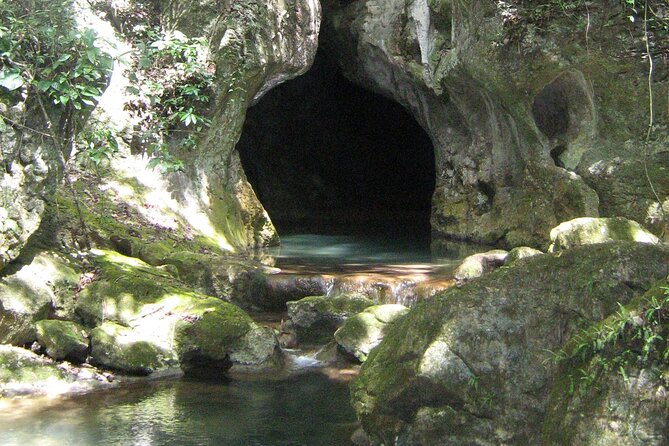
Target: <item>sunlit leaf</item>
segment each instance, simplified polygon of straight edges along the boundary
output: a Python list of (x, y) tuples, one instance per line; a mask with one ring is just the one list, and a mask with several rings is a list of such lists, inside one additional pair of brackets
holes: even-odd
[(0, 71), (0, 86), (10, 91), (13, 91), (19, 88), (25, 84), (25, 81), (21, 74), (19, 70), (15, 69), (4, 69)]

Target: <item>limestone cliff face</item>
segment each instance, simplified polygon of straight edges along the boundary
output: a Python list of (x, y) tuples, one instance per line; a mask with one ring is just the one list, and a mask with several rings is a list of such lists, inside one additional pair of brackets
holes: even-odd
[(311, 65), (316, 52), (321, 16), (319, 0), (300, 0), (293, 2), (278, 0), (263, 2), (245, 0), (218, 2), (183, 2), (167, 1), (162, 4), (163, 19), (190, 36), (204, 36), (208, 39), (212, 59), (216, 66), (215, 97), (211, 128), (200, 142), (189, 169), (189, 186), (182, 184), (178, 188), (192, 191), (190, 198), (198, 200), (215, 228), (227, 236), (232, 245), (241, 248), (264, 246), (277, 242), (277, 235), (268, 215), (258, 200), (243, 171), (235, 145), (240, 135), (247, 108), (264, 95), (271, 88), (306, 71)]
[[(3, 167), (0, 179), (0, 269), (4, 268), (8, 263), (16, 259), (32, 234), (38, 229), (45, 209), (46, 201), (55, 189), (61, 170), (57, 149), (48, 135), (48, 129), (40, 118), (38, 110), (26, 110), (26, 102), (19, 99), (10, 103), (0, 103), (0, 115), (5, 118), (0, 121), (0, 163)], [(26, 121), (39, 131), (27, 131), (25, 125)]]
[[(365, 0), (350, 2), (330, 0), (324, 2), (325, 20), (322, 39), (326, 48), (336, 54), (347, 77), (406, 106), (431, 136), (436, 152), (436, 189), (433, 197), (432, 226), (434, 235), (510, 245), (544, 243), (545, 235), (554, 224), (572, 217), (623, 214), (653, 227), (658, 233), (665, 224), (658, 215), (658, 205), (647, 184), (640, 184), (635, 196), (642, 202), (635, 207), (628, 205), (633, 193), (622, 186), (633, 169), (639, 179), (644, 174), (639, 162), (643, 157), (643, 141), (648, 120), (648, 91), (643, 82), (648, 73), (643, 58), (642, 26), (630, 22), (622, 6), (603, 5), (579, 6), (567, 12), (554, 6), (524, 6), (518, 2), (395, 0)], [(666, 121), (666, 95), (660, 93), (667, 81), (654, 83), (655, 122)], [(657, 131), (646, 152), (662, 152), (666, 132)], [(651, 173), (661, 201), (667, 198), (666, 182), (654, 169)], [(651, 44), (661, 52), (661, 32), (651, 35)], [(655, 80), (666, 78), (666, 66), (655, 66)], [(663, 162), (658, 155), (648, 163)], [(597, 194), (603, 199), (600, 209)]]

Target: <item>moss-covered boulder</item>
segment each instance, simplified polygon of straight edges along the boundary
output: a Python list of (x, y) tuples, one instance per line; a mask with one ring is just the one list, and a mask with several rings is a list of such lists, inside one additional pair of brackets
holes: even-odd
[(99, 366), (116, 370), (129, 374), (142, 375), (147, 375), (159, 370), (165, 369), (176, 365), (176, 359), (171, 351), (160, 346), (131, 329), (112, 322), (106, 322), (91, 331), (91, 359), (92, 363)]
[(0, 343), (9, 343), (17, 345), (22, 345), (36, 340), (35, 322), (46, 317), (55, 312), (66, 316), (72, 313), (73, 293), (73, 287), (79, 282), (79, 275), (65, 258), (55, 253), (38, 251), (24, 254), (16, 264), (12, 264), (3, 271), (4, 277), (0, 278)]
[(357, 294), (341, 294), (333, 296), (310, 296), (296, 301), (288, 302), (288, 315), (292, 327), (296, 332), (299, 343), (315, 344), (331, 342), (334, 333), (344, 322), (347, 318), (358, 313), (375, 304), (373, 301)]
[(36, 323), (37, 339), (38, 343), (45, 349), (47, 355), (52, 358), (58, 360), (66, 359), (76, 362), (85, 362), (89, 347), (88, 333), (83, 327), (71, 321), (51, 320), (41, 320)]
[(7, 397), (31, 394), (31, 395), (42, 394), (54, 395), (85, 392), (93, 389), (113, 386), (108, 379), (94, 369), (86, 368), (69, 368), (65, 365), (55, 363), (49, 359), (37, 355), (29, 350), (7, 345), (0, 345), (0, 396)]
[(574, 247), (612, 241), (633, 241), (643, 243), (659, 243), (659, 239), (654, 235), (645, 229), (637, 222), (620, 217), (612, 218), (589, 218), (585, 217), (564, 222), (550, 231), (551, 244), (548, 251), (554, 253)]
[(336, 331), (334, 336), (337, 343), (345, 352), (353, 356), (363, 363), (366, 359), (370, 351), (382, 340), (386, 326), (400, 316), (405, 314), (410, 310), (402, 305), (392, 304), (370, 306), (356, 315), (350, 317), (344, 322), (343, 326)]
[(467, 257), (463, 261), (454, 272), (454, 277), (457, 285), (460, 286), (493, 270), (498, 267), (503, 265), (509, 252), (502, 250), (492, 250), (487, 252), (475, 254)]
[[(188, 372), (203, 368), (214, 369), (220, 376), (233, 365), (248, 368), (271, 368), (280, 364), (278, 343), (272, 331), (262, 329), (241, 309), (227, 302), (191, 291), (182, 283), (162, 268), (153, 267), (138, 259), (127, 257), (111, 251), (93, 251), (93, 260), (98, 268), (98, 278), (79, 294), (76, 309), (78, 315), (91, 327), (112, 322), (128, 328), (122, 334), (144, 341), (155, 347), (154, 356), (175, 357), (182, 368)], [(97, 331), (101, 340), (112, 342), (114, 335), (107, 330)], [(110, 364), (103, 354), (97, 357), (99, 363)], [(93, 337), (92, 343), (94, 359), (97, 348)], [(171, 359), (159, 362), (161, 366), (171, 363)], [(153, 369), (152, 367), (141, 368), (137, 371)], [(120, 368), (121, 361), (113, 367)]]
[(542, 424), (548, 408), (550, 389), (560, 373), (551, 353), (558, 351), (572, 335), (615, 312), (623, 305), (640, 295), (656, 281), (665, 278), (669, 270), (669, 247), (631, 242), (612, 242), (570, 249), (559, 256), (535, 256), (488, 274), (460, 288), (454, 288), (418, 304), (412, 311), (389, 326), (382, 341), (370, 354), (352, 388), (352, 403), (365, 430), (377, 443), (435, 445), (454, 444), (541, 444)]

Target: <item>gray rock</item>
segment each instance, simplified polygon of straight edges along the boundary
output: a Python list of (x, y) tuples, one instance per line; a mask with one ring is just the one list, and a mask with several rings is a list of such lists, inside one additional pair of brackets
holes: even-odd
[(334, 334), (335, 340), (342, 349), (362, 362), (366, 360), (369, 353), (383, 338), (385, 327), (391, 322), (402, 315), (407, 313), (409, 309), (401, 305), (393, 304), (377, 305), (369, 307), (359, 313), (348, 318), (341, 327)]
[(32, 342), (36, 339), (35, 322), (45, 318), (53, 311), (58, 310), (65, 315), (71, 312), (73, 297), (72, 289), (79, 279), (79, 274), (60, 256), (51, 252), (39, 252), (26, 259), (27, 264), (16, 264), (6, 270), (6, 275), (0, 281), (0, 342), (22, 345)]
[(510, 250), (504, 262), (506, 266), (507, 265), (512, 263), (518, 260), (538, 255), (545, 254), (541, 251), (533, 248), (527, 247), (517, 247)]
[(454, 272), (454, 277), (457, 285), (461, 286), (468, 282), (485, 274), (504, 264), (509, 252), (502, 250), (492, 250), (487, 252), (475, 254), (468, 257), (458, 266)]
[(116, 384), (111, 382), (105, 376), (95, 369), (91, 368), (70, 367), (65, 364), (57, 364), (47, 358), (41, 357), (28, 350), (7, 345), (0, 345), (0, 396), (7, 397), (26, 395), (46, 395), (53, 396), (87, 392), (95, 389), (112, 387)]
[(659, 239), (636, 222), (620, 217), (615, 218), (579, 218), (562, 223), (551, 230), (550, 235), (551, 244), (548, 249), (552, 254), (578, 246), (615, 241), (633, 241), (643, 243), (659, 243)]
[(138, 333), (131, 329), (112, 322), (104, 322), (102, 325), (91, 331), (91, 362), (96, 365), (130, 374), (141, 375), (148, 375), (156, 371), (163, 370), (176, 365), (176, 359), (173, 352), (164, 348), (148, 338), (143, 337)]
[(335, 331), (342, 325), (347, 318), (361, 312), (366, 308), (374, 305), (373, 301), (357, 294), (343, 294), (334, 296), (310, 296), (297, 301), (288, 302), (288, 315), (292, 327), (296, 332), (299, 343), (315, 344), (324, 343), (331, 341)]

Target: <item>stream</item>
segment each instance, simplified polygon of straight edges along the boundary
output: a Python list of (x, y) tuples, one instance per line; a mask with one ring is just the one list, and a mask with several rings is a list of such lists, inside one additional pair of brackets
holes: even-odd
[[(292, 371), (281, 378), (240, 379), (213, 382), (183, 378), (124, 385), (117, 389), (95, 392), (85, 395), (47, 400), (26, 400), (0, 407), (0, 443), (4, 445), (161, 445), (200, 445), (279, 446), (283, 445), (328, 446), (351, 445), (350, 436), (359, 427), (349, 401), (348, 382), (351, 376), (342, 378), (342, 370), (329, 373), (317, 360), (298, 352), (287, 352), (292, 358)], [(283, 238), (283, 246), (270, 252), (282, 274), (315, 274), (374, 275), (374, 280), (395, 280), (403, 274), (432, 276), (448, 273), (467, 252), (457, 252), (452, 256), (432, 257), (428, 245), (400, 239), (387, 240), (342, 236), (293, 235)]]

